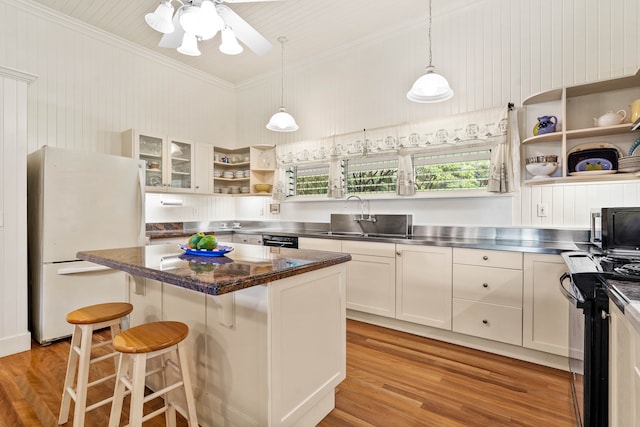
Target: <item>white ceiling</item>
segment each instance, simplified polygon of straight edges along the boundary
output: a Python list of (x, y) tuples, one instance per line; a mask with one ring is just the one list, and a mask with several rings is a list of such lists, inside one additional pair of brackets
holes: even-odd
[[(245, 48), (243, 53), (233, 56), (226, 55), (219, 52), (220, 35), (200, 44), (201, 56), (191, 57), (180, 54), (174, 49), (161, 48), (157, 46), (162, 35), (144, 23), (144, 15), (155, 10), (159, 0), (34, 0), (35, 2), (127, 40), (150, 49), (234, 84), (242, 82), (263, 74), (281, 70), (281, 46), (277, 38), (285, 35), (290, 41), (285, 45), (284, 58), (286, 66), (335, 50), (342, 46), (361, 42), (368, 37), (377, 36), (406, 27), (424, 26), (426, 45), (428, 0), (404, 0), (396, 1), (366, 0), (288, 0), (227, 4), (274, 45), (266, 55), (260, 56)], [(433, 17), (467, 3), (471, 0), (435, 0), (433, 6)], [(176, 8), (179, 4), (174, 1)]]

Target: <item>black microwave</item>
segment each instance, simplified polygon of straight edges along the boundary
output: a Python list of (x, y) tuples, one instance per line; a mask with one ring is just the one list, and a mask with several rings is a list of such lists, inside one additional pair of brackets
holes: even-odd
[(598, 212), (592, 212), (591, 221), (591, 241), (602, 248), (603, 250), (640, 251), (640, 207), (610, 207), (603, 208)]

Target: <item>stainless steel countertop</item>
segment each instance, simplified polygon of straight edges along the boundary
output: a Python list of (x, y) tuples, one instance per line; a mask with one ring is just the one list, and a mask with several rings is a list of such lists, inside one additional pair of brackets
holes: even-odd
[[(197, 222), (184, 224), (184, 237), (198, 231), (211, 232), (221, 234), (235, 233), (248, 234), (265, 234), (339, 240), (351, 240), (416, 245), (455, 247), (551, 254), (559, 254), (564, 251), (584, 251), (589, 249), (589, 231), (580, 229), (549, 229), (525, 227), (470, 227), (448, 226), (413, 226), (413, 236), (367, 236), (329, 233), (329, 223), (285, 222), (258, 222), (244, 221), (239, 228), (221, 227), (222, 222)], [(154, 233), (152, 238), (165, 237), (160, 233)], [(228, 224), (234, 221), (223, 221)]]

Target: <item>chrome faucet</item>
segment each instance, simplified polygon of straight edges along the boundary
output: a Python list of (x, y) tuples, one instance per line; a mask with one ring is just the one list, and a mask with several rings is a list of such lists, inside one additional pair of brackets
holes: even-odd
[(358, 200), (360, 203), (360, 208), (361, 212), (359, 217), (357, 216), (353, 219), (358, 222), (363, 221), (376, 223), (376, 217), (370, 214), (370, 204), (368, 200), (366, 200), (367, 206), (367, 217), (364, 216), (364, 205), (365, 201), (362, 200), (359, 196), (355, 195), (349, 195), (345, 201), (344, 207), (346, 207), (349, 200), (354, 199)]

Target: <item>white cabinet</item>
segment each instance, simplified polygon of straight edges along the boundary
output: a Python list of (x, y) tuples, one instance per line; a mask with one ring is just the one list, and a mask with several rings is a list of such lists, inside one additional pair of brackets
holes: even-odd
[(122, 155), (146, 161), (145, 177), (146, 189), (150, 192), (194, 192), (194, 184), (195, 143), (192, 141), (155, 135), (130, 129), (122, 133), (121, 137), (122, 145)]
[(486, 250), (453, 248), (453, 312), (452, 331), (516, 345), (522, 345), (522, 292), (523, 282), (521, 253)]
[[(636, 99), (640, 98), (640, 69), (636, 75), (552, 90), (531, 96), (522, 102), (526, 108), (524, 129), (523, 152), (525, 158), (541, 155), (558, 155), (559, 169), (549, 178), (533, 178), (527, 171), (523, 171), (527, 184), (547, 184), (553, 182), (564, 182), (637, 179), (634, 173), (598, 174), (585, 174), (569, 175), (567, 161), (569, 152), (580, 144), (601, 141), (614, 144), (625, 156), (638, 135), (631, 132), (630, 113), (629, 105)], [(604, 114), (609, 110), (625, 110), (627, 114), (623, 124), (600, 127), (595, 127), (593, 119)], [(556, 116), (558, 120), (556, 132), (533, 136), (533, 129), (539, 116)]]
[(610, 317), (609, 344), (609, 426), (640, 426), (638, 399), (640, 395), (636, 394), (638, 370), (635, 352), (637, 347), (638, 336), (632, 326), (615, 304), (610, 301), (609, 306)]
[(352, 259), (347, 265), (347, 308), (387, 317), (395, 317), (395, 269), (396, 265), (395, 244), (387, 243), (356, 241), (350, 241), (344, 240), (342, 244), (342, 252), (351, 254)]
[(569, 304), (559, 291), (559, 281), (561, 276), (566, 270), (566, 266), (561, 256), (556, 255), (525, 253), (523, 274), (524, 280), (523, 311), (523, 343), (524, 347), (568, 357), (568, 330)]
[(195, 147), (194, 182), (194, 192), (202, 194), (214, 194), (213, 176), (214, 168), (213, 158), (214, 160), (213, 146), (205, 143), (196, 143)]
[(315, 250), (319, 250), (333, 252), (342, 252), (342, 244), (340, 240), (311, 238), (301, 237), (299, 239), (299, 249)]
[(262, 235), (257, 235), (241, 233), (234, 233), (232, 237), (232, 243), (239, 243), (255, 245), (262, 245)]
[(397, 254), (396, 318), (401, 320), (444, 329), (451, 330), (452, 298), (452, 249), (441, 247), (398, 244), (396, 248)]

